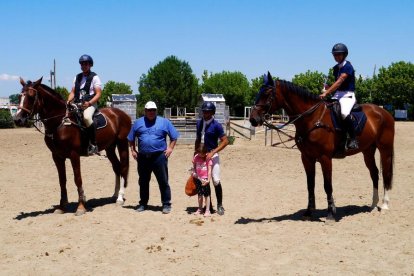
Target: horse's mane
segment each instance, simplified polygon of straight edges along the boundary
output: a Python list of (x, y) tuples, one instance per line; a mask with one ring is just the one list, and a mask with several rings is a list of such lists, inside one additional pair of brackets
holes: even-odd
[(61, 94), (58, 93), (54, 90), (48, 86), (43, 84), (40, 84), (41, 87), (48, 92), (59, 99), (64, 100)]
[(312, 93), (307, 89), (303, 87), (299, 86), (296, 85), (291, 82), (283, 80), (279, 80), (280, 85), (289, 91), (294, 93), (305, 100), (319, 100), (319, 96), (313, 93)]

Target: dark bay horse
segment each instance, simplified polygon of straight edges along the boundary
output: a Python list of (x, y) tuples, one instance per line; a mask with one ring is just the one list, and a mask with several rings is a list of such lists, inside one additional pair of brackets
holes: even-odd
[[(52, 157), (57, 168), (61, 192), (61, 197), (59, 206), (55, 210), (56, 214), (65, 212), (68, 201), (66, 186), (66, 180), (65, 160), (70, 158), (74, 174), (74, 181), (77, 187), (79, 198), (76, 215), (81, 215), (85, 213), (85, 207), (86, 199), (82, 185), (80, 157), (83, 151), (81, 140), (81, 126), (74, 124), (64, 124), (63, 119), (66, 114), (66, 103), (60, 95), (48, 86), (41, 84), (42, 78), (34, 82), (26, 82), (22, 79), (19, 80), (23, 87), (20, 96), (18, 110), (15, 119), (16, 124), (23, 122), (34, 115), (38, 114), (45, 127), (45, 143), (52, 153)], [(105, 149), (107, 156), (111, 163), (115, 176), (115, 188), (114, 199), (117, 198), (116, 203), (122, 205), (124, 201), (125, 187), (126, 189), (129, 167), (129, 150), (127, 136), (131, 127), (131, 120), (129, 116), (121, 110), (114, 108), (104, 108), (99, 110), (107, 118), (107, 126), (97, 130), (96, 139), (99, 150)], [(119, 159), (116, 154), (116, 148), (118, 149)], [(120, 178), (122, 178), (122, 185), (120, 185)]]
[[(328, 209), (327, 220), (334, 220), (336, 209), (334, 202), (332, 184), (332, 160), (342, 137), (334, 129), (330, 113), (327, 107), (327, 102), (315, 95), (289, 82), (280, 80), (274, 81), (269, 72), (264, 78), (264, 82), (257, 96), (255, 104), (251, 112), (250, 121), (253, 126), (263, 125), (270, 125), (266, 118), (278, 109), (283, 108), (296, 128), (295, 140), (300, 151), (307, 178), (308, 198), (308, 206), (303, 218), (310, 218), (315, 207), (315, 165), (317, 161), (321, 164), (324, 181), (324, 189), (327, 195)], [(359, 149), (346, 151), (346, 156), (352, 155), (362, 152), (373, 183), (373, 196), (371, 208), (375, 209), (379, 201), (378, 189), (379, 173), (375, 160), (375, 151), (379, 149), (382, 169), (384, 191), (383, 202), (381, 209), (388, 209), (389, 199), (388, 191), (392, 188), (394, 147), (394, 119), (387, 111), (373, 104), (362, 104), (362, 109), (367, 117), (367, 122), (361, 134), (357, 138), (359, 142)]]

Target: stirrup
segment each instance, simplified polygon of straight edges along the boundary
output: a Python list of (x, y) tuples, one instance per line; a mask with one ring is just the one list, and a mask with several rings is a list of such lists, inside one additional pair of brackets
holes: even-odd
[(348, 141), (347, 145), (347, 149), (350, 150), (355, 150), (359, 148), (358, 143), (356, 139), (350, 139), (352, 140)]
[(88, 155), (91, 156), (95, 154), (100, 155), (98, 149), (98, 147), (96, 145), (90, 144), (88, 148)]
[(71, 120), (67, 117), (64, 117), (62, 121), (63, 123), (63, 125), (71, 125), (72, 124)]

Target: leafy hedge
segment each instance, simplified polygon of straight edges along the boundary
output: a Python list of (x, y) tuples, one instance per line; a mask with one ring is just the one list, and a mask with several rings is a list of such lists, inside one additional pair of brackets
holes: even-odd
[(15, 127), (12, 116), (11, 115), (9, 110), (7, 109), (0, 109), (0, 128), (13, 128)]

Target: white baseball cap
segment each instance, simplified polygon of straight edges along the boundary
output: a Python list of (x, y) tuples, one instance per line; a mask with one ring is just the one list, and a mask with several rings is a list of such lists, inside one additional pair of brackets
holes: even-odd
[(157, 107), (155, 103), (156, 102), (150, 101), (148, 101), (145, 105), (145, 109), (157, 109)]

